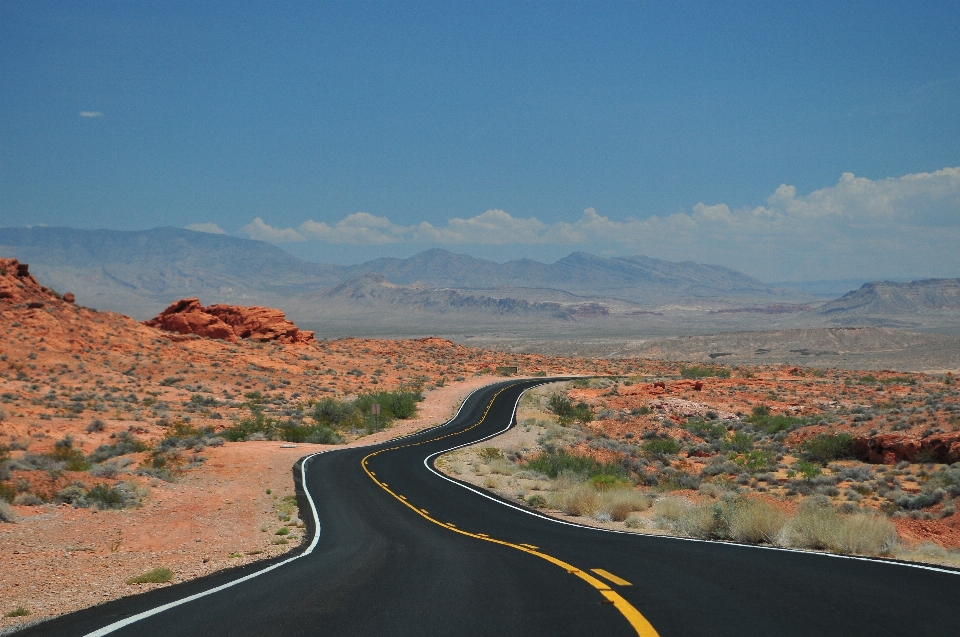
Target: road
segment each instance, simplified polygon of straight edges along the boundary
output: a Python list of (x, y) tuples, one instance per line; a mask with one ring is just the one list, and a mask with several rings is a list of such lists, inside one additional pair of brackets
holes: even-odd
[(301, 518), (311, 520), (311, 499), (321, 526), (315, 543), (298, 554), (104, 604), (33, 626), (21, 635), (213, 636), (228, 635), (420, 636), (517, 635), (732, 635), (871, 635), (960, 635), (956, 612), (960, 605), (960, 575), (888, 563), (744, 546), (607, 532), (557, 522), (470, 490), (431, 471), (429, 459), (447, 449), (494, 435), (509, 426), (519, 395), (537, 381), (509, 381), (475, 391), (451, 423), (416, 435), (372, 447), (335, 450), (306, 459), (306, 491), (300, 495)]

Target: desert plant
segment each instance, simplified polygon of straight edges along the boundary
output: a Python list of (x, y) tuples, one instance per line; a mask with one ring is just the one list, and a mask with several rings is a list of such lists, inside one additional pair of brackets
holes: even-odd
[(42, 504), (43, 502), (40, 497), (32, 493), (26, 492), (28, 493), (22, 493), (16, 496), (13, 501), (13, 504), (19, 506), (36, 506)]
[(81, 484), (74, 484), (66, 487), (57, 492), (54, 498), (55, 502), (72, 504), (76, 507), (85, 507), (89, 505), (86, 492)]
[(171, 581), (173, 577), (173, 573), (170, 569), (163, 567), (158, 567), (140, 575), (132, 577), (126, 580), (126, 584), (160, 583), (165, 583)]
[(624, 521), (632, 513), (650, 508), (652, 501), (650, 497), (643, 493), (629, 489), (618, 489), (601, 493), (599, 508), (610, 516), (613, 521)]
[(777, 539), (786, 522), (786, 514), (771, 504), (760, 499), (747, 499), (730, 507), (728, 514), (728, 525), (731, 538), (740, 542), (757, 543), (763, 542), (772, 543)]
[(590, 516), (598, 509), (599, 499), (597, 491), (589, 485), (583, 484), (576, 484), (571, 487), (551, 493), (549, 500), (552, 505), (569, 515), (580, 516)]
[(127, 508), (136, 504), (139, 500), (135, 486), (119, 483), (114, 487), (104, 484), (97, 484), (87, 492), (86, 499), (92, 504), (102, 510)]
[(642, 453), (649, 457), (662, 459), (669, 455), (673, 455), (679, 452), (681, 447), (677, 441), (669, 437), (663, 438), (652, 438), (644, 442), (641, 446)]
[(837, 552), (847, 554), (882, 555), (890, 554), (896, 546), (898, 540), (895, 525), (889, 520), (874, 514), (862, 513), (857, 513), (849, 515), (841, 516), (841, 523), (837, 529), (832, 542), (829, 548)]
[(503, 459), (503, 453), (501, 449), (494, 447), (484, 447), (476, 450), (477, 455), (480, 460), (484, 462), (488, 462), (497, 459)]
[(547, 501), (544, 495), (536, 494), (527, 498), (526, 499), (526, 503), (530, 506), (537, 508), (542, 508), (547, 506)]
[(22, 606), (18, 606), (17, 608), (12, 611), (5, 613), (4, 616), (6, 618), (12, 618), (25, 616), (29, 616), (31, 613), (29, 610)]
[(820, 434), (803, 442), (800, 446), (800, 457), (804, 460), (826, 466), (830, 461), (840, 459), (853, 457), (853, 440), (849, 434), (843, 433), (839, 434)]
[(829, 500), (824, 496), (813, 496), (801, 502), (798, 507), (796, 516), (786, 525), (780, 541), (788, 545), (801, 548), (828, 549), (833, 545), (841, 523), (840, 519)]
[(602, 474), (617, 475), (626, 475), (620, 466), (610, 463), (603, 463), (588, 456), (574, 455), (562, 449), (554, 453), (544, 452), (530, 460), (525, 467), (529, 470), (538, 472), (555, 479), (562, 473), (570, 473), (579, 474), (590, 477)]
[(17, 517), (15, 512), (7, 501), (0, 499), (0, 522), (5, 523), (12, 523), (16, 521)]
[(89, 460), (93, 462), (99, 463), (114, 457), (145, 451), (149, 449), (148, 445), (129, 432), (124, 431), (117, 434), (117, 442), (109, 445), (101, 445), (89, 456)]
[(698, 379), (712, 377), (725, 378), (729, 378), (731, 374), (730, 370), (722, 367), (702, 366), (692, 365), (690, 366), (681, 366), (680, 371), (681, 377), (687, 379)]
[(86, 428), (87, 433), (101, 432), (105, 429), (105, 424), (103, 420), (99, 419), (94, 419)]

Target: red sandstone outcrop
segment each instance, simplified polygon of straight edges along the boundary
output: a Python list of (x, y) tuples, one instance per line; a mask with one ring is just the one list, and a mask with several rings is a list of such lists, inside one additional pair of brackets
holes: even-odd
[[(40, 285), (37, 281), (29, 272), (29, 265), (18, 261), (14, 258), (0, 258), (0, 301), (16, 305), (17, 304), (25, 303), (31, 308), (41, 308), (48, 302), (59, 302), (60, 298), (55, 292), (46, 287)], [(64, 298), (69, 297), (72, 304), (73, 294), (68, 292)]]
[(144, 322), (145, 325), (182, 334), (193, 334), (204, 337), (236, 342), (241, 338), (262, 342), (275, 341), (286, 344), (298, 344), (314, 342), (313, 332), (300, 330), (293, 322), (287, 320), (283, 312), (276, 309), (257, 306), (244, 307), (220, 304), (203, 307), (197, 298), (189, 298), (175, 302), (154, 319)]
[(929, 462), (951, 463), (960, 461), (960, 434), (933, 435), (923, 439), (901, 434), (881, 434), (869, 437), (858, 437), (854, 439), (854, 449), (856, 456), (862, 460), (873, 463), (894, 464), (902, 460), (913, 462)]

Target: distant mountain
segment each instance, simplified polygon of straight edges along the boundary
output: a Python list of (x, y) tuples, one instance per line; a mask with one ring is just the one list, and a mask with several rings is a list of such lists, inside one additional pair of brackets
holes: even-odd
[(367, 274), (317, 294), (307, 296), (303, 301), (323, 309), (325, 314), (341, 314), (366, 313), (374, 310), (394, 315), (398, 312), (426, 313), (432, 316), (457, 313), (472, 314), (479, 312), (487, 316), (536, 317), (566, 320), (576, 317), (609, 315), (609, 308), (603, 304), (570, 295), (568, 302), (544, 301), (530, 301), (526, 299), (504, 295), (493, 296), (476, 291), (447, 288), (429, 288), (421, 283), (409, 285), (397, 285), (376, 274)]
[(46, 284), (60, 291), (74, 291), (80, 304), (123, 312), (137, 318), (149, 318), (180, 297), (199, 296), (205, 303), (278, 304), (284, 298), (336, 284), (344, 278), (342, 267), (303, 262), (269, 243), (168, 227), (143, 231), (83, 230), (54, 227), (0, 228), (0, 255), (14, 257), (30, 264), (31, 270)]
[(913, 315), (955, 313), (960, 309), (960, 279), (927, 279), (918, 281), (902, 282), (883, 281), (863, 284), (860, 288), (822, 306), (819, 311), (822, 315), (866, 316)]
[(500, 264), (434, 248), (407, 259), (384, 258), (345, 268), (349, 274), (356, 276), (368, 273), (376, 273), (395, 283), (406, 284), (421, 282), (428, 285), (464, 288), (487, 288), (505, 286), (537, 288), (554, 288), (578, 294), (614, 296), (637, 302), (658, 302), (671, 299), (690, 298), (711, 299), (729, 297), (761, 299), (781, 297), (783, 293), (747, 275), (725, 267), (689, 262), (673, 263), (643, 256), (604, 258), (580, 252), (576, 252), (552, 264), (525, 259)]
[[(81, 230), (68, 228), (40, 227), (32, 228), (0, 228), (0, 255), (14, 257), (31, 264), (34, 272), (55, 289), (73, 291), (81, 303), (145, 318), (152, 316), (176, 298), (199, 296), (204, 303), (269, 304), (286, 310), (294, 298), (370, 274), (377, 274), (396, 284), (407, 285), (419, 282), (430, 288), (487, 289), (480, 295), (464, 292), (463, 298), (513, 298), (537, 303), (554, 301), (541, 298), (549, 288), (578, 295), (613, 297), (651, 305), (693, 300), (751, 301), (782, 298), (784, 293), (732, 269), (689, 262), (673, 263), (645, 257), (604, 258), (577, 252), (550, 265), (527, 259), (501, 264), (435, 248), (406, 259), (383, 258), (352, 266), (308, 263), (264, 242), (174, 228), (160, 228), (144, 231)], [(517, 294), (517, 288), (537, 289), (533, 299)], [(509, 295), (496, 290), (504, 286), (515, 289)]]

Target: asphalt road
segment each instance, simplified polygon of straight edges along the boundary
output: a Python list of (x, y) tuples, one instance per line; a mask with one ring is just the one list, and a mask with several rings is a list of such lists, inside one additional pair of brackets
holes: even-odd
[[(274, 569), (233, 585), (229, 583), (263, 570), (264, 562), (70, 614), (29, 628), (22, 635), (214, 636), (225, 635), (461, 636), (474, 635), (784, 635), (959, 635), (960, 575), (886, 563), (725, 544), (614, 533), (558, 523), (472, 491), (431, 471), (425, 460), (442, 451), (493, 435), (509, 425), (519, 395), (533, 381), (512, 381), (474, 392), (457, 417), (442, 427), (376, 447), (347, 449), (315, 455), (306, 461), (306, 487), (316, 507), (321, 529), (314, 547), (272, 562)], [(312, 518), (310, 499), (301, 495), (301, 518)], [(226, 585), (224, 589), (181, 603), (177, 601)], [(165, 603), (171, 607), (137, 620)]]

